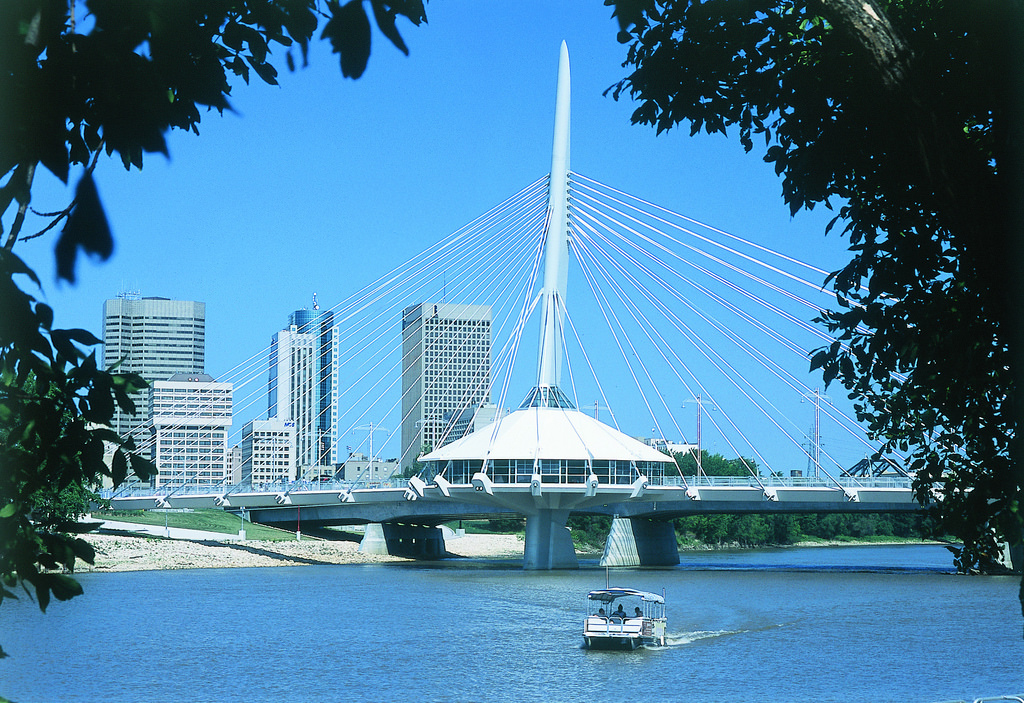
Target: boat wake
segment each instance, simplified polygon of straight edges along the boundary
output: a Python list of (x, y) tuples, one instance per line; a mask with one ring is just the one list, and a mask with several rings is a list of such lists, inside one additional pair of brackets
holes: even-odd
[(698, 631), (670, 634), (666, 636), (666, 641), (665, 648), (690, 644), (697, 641), (716, 638), (749, 632), (749, 630), (723, 630), (719, 631)]
[(788, 623), (777, 623), (765, 627), (733, 630), (701, 631), (685, 632), (681, 633), (667, 634), (665, 647), (678, 646), (690, 644), (702, 640), (762, 631), (778, 627), (784, 627)]

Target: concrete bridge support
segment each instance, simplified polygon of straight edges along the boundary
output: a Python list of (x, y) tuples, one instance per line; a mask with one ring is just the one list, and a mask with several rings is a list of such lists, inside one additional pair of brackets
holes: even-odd
[(604, 566), (673, 566), (679, 563), (678, 548), (673, 524), (669, 521), (656, 521), (639, 518), (627, 518), (613, 517), (611, 529), (600, 564)]
[(569, 529), (566, 525), (569, 514), (569, 510), (542, 509), (527, 514), (526, 523), (523, 568), (529, 570), (578, 569), (578, 564)]
[(364, 537), (360, 544), (359, 551), (363, 553), (398, 556), (419, 559), (442, 559), (446, 554), (445, 545), (441, 528), (425, 526), (394, 523), (372, 523), (366, 525)]
[(1011, 545), (1007, 540), (1002, 543), (1002, 554), (997, 566), (1004, 568), (1011, 573), (1018, 574), (1024, 573), (1024, 545), (1019, 544), (1015, 545)]

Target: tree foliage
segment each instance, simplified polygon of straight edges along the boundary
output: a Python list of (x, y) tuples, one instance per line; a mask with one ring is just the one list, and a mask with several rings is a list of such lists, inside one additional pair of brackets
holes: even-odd
[(734, 476), (739, 477), (750, 476), (758, 471), (756, 462), (748, 458), (728, 459), (717, 453), (712, 454), (706, 450), (701, 450), (701, 460), (699, 468), (696, 456), (691, 452), (675, 452), (674, 458), (681, 474), (685, 476), (696, 476), (699, 471), (708, 476)]
[(793, 213), (820, 205), (839, 209), (835, 220), (851, 244), (852, 262), (829, 278), (837, 294), (838, 310), (821, 314), (836, 341), (813, 356), (811, 365), (844, 385), (871, 434), (883, 442), (882, 452), (907, 453), (918, 499), (933, 502), (945, 529), (963, 541), (956, 562), (964, 571), (995, 556), (999, 539), (1020, 543), (1022, 486), (1017, 429), (1020, 407), (1015, 388), (1022, 372), (1020, 306), (1024, 300), (1017, 270), (1021, 263), (1021, 177), (1024, 58), (1024, 4), (1019, 0), (605, 0), (615, 7), (631, 73), (610, 91), (638, 101), (632, 120), (663, 131), (685, 122), (692, 134), (736, 132), (745, 150), (760, 149), (782, 179), (782, 195)]
[[(0, 3), (0, 235), (4, 235), (0, 260), (0, 605), (20, 583), (44, 611), (53, 597), (64, 601), (83, 590), (70, 575), (77, 557), (92, 562), (93, 549), (77, 535), (90, 529), (77, 521), (90, 488), (107, 479), (116, 486), (132, 473), (146, 480), (156, 469), (108, 427), (116, 408), (135, 411), (129, 394), (146, 386), (140, 377), (99, 368), (93, 347), (101, 342), (86, 330), (53, 328), (54, 311), (24, 290), (39, 287), (37, 276), (12, 252), (15, 244), (63, 224), (55, 248), (59, 277), (73, 283), (79, 251), (105, 259), (113, 252), (113, 238), (92, 176), (100, 155), (116, 156), (126, 169), (142, 168), (144, 153), (168, 153), (165, 133), (177, 128), (198, 134), (202, 111), (229, 109), (232, 81), (248, 83), (253, 73), (264, 83), (275, 84), (282, 60), (289, 70), (307, 59), (308, 47), (317, 29), (340, 57), (342, 76), (358, 78), (366, 68), (371, 46), (371, 15), (380, 32), (403, 53), (409, 53), (396, 25), (400, 17), (418, 25), (426, 20), (423, 0), (215, 0), (5, 0)], [(67, 184), (74, 166), (83, 168), (73, 201), (39, 233), (22, 232), (39, 165)]]
[(678, 518), (674, 522), (681, 544), (695, 539), (709, 546), (735, 546), (746, 547), (789, 545), (812, 538), (841, 541), (853, 539), (865, 540), (877, 537), (894, 537), (904, 539), (931, 539), (937, 537), (927, 516), (919, 514), (833, 513), (786, 514), (720, 514), (693, 516)]
[(89, 487), (99, 485), (105, 476), (117, 485), (132, 471), (144, 480), (154, 472), (152, 464), (135, 452), (132, 440), (122, 440), (108, 426), (117, 406), (131, 413), (135, 407), (129, 395), (147, 384), (135, 374), (117, 374), (98, 368), (95, 351), (84, 350), (100, 342), (87, 331), (52, 329), (53, 311), (16, 286), (14, 277), (25, 277), (38, 286), (36, 276), (11, 252), (0, 250), (0, 302), (5, 313), (0, 317), (0, 531), (0, 604), (17, 595), (12, 589), (21, 583), (44, 611), (53, 597), (63, 601), (82, 592), (75, 580), (61, 571), (72, 571), (78, 557), (91, 564), (94, 550), (76, 535), (89, 530), (78, 522)]
[[(67, 184), (73, 165), (88, 167), (77, 188), (77, 205), (59, 214), (53, 224), (67, 218), (57, 249), (60, 275), (74, 281), (74, 256), (79, 248), (102, 257), (110, 256), (112, 240), (90, 175), (100, 154), (117, 155), (126, 168), (142, 168), (144, 152), (168, 154), (165, 133), (172, 128), (198, 133), (202, 110), (229, 110), (232, 79), (248, 83), (252, 75), (275, 86), (281, 57), (290, 69), (307, 58), (309, 44), (322, 22), (322, 36), (340, 56), (342, 75), (358, 79), (366, 68), (371, 46), (371, 25), (363, 0), (342, 3), (332, 0), (11, 0), (0, 4), (0, 178), (8, 178), (0, 189), (0, 217), (16, 204), (17, 212), (4, 245), (9, 251), (20, 234), (37, 165), (43, 166)], [(404, 53), (409, 53), (395, 22), (401, 16), (417, 25), (425, 21), (423, 0), (368, 0), (379, 30)]]

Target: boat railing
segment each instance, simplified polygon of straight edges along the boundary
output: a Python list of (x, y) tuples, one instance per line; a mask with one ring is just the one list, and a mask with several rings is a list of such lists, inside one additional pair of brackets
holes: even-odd
[(615, 617), (588, 616), (585, 624), (587, 633), (622, 634), (641, 634), (643, 626), (643, 618), (626, 618), (625, 620)]

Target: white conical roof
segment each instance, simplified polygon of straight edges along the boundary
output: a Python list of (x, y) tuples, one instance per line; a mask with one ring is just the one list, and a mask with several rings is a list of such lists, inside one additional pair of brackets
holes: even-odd
[(651, 447), (575, 409), (568, 408), (528, 407), (516, 411), (469, 435), (420, 457), (420, 461), (519, 459), (615, 460), (634, 461), (667, 462), (673, 459)]

